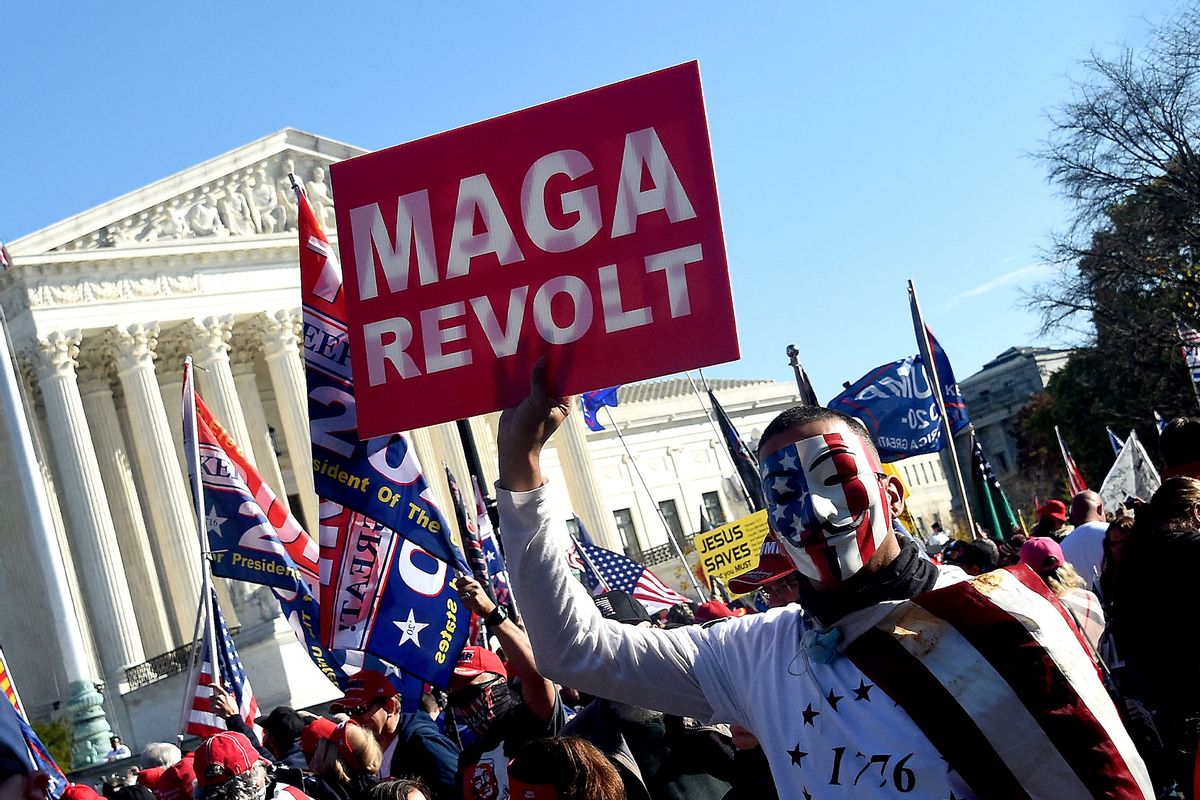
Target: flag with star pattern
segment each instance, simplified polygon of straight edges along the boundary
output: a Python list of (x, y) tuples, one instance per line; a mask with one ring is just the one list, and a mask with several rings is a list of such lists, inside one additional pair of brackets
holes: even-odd
[(316, 544), (250, 462), (239, 444), (211, 412), (195, 390), (190, 365), (185, 365), (183, 431), (185, 456), (190, 477), (199, 474), (212, 571), (218, 576), (290, 590), (298, 579), (315, 586), (318, 579), (318, 548)]
[(618, 590), (626, 592), (642, 603), (652, 614), (680, 603), (689, 603), (687, 598), (668, 586), (647, 567), (623, 555), (598, 546), (580, 542), (576, 545), (586, 554), (587, 558), (579, 558), (578, 554), (572, 554), (572, 566), (582, 573), (585, 582), (592, 591), (603, 590)]
[[(190, 692), (193, 698), (186, 725), (186, 733), (202, 737), (208, 737), (227, 729), (224, 718), (214, 713), (212, 705), (212, 686), (217, 683), (232, 695), (238, 707), (238, 714), (262, 741), (262, 730), (255, 722), (258, 716), (258, 705), (249, 680), (218, 604), (215, 590), (212, 590), (209, 608), (212, 613), (206, 619), (201, 648), (201, 664)], [(215, 636), (216, 654), (212, 652), (210, 644), (215, 637), (209, 633), (215, 617)]]
[(449, 582), (458, 574), (470, 572), (463, 555), (453, 543), (442, 510), (438, 509), (410, 437), (402, 432), (363, 440), (358, 438), (353, 376), (349, 356), (341, 266), (302, 188), (293, 181), (296, 190), (303, 317), (303, 344), (315, 487), (320, 503), (320, 607), (320, 641), (325, 648), (368, 652), (436, 686), (445, 687), (466, 637), (470, 613), (461, 607)]

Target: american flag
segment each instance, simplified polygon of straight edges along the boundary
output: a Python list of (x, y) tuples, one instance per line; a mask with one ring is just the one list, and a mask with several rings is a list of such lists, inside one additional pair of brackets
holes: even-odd
[(1087, 490), (1087, 485), (1076, 463), (1059, 430), (1058, 426), (1055, 426), (1055, 430), (1062, 454), (1067, 472), (1070, 489), (1072, 496), (1080, 492)]
[[(598, 546), (577, 543), (587, 557), (581, 560), (576, 552), (571, 554), (571, 565), (582, 573), (585, 581), (593, 592), (600, 587), (601, 581), (611, 590), (620, 590), (628, 593), (641, 602), (652, 613), (668, 608), (679, 603), (687, 603), (688, 599), (665, 584), (645, 566), (625, 556)], [(601, 574), (595, 575), (589, 565), (588, 561)]]
[[(217, 602), (215, 591), (212, 592), (211, 608), (217, 622), (216, 638), (217, 664), (220, 683), (233, 697), (238, 706), (241, 716), (262, 741), (262, 730), (254, 721), (258, 716), (258, 705), (248, 678)], [(227, 729), (223, 718), (213, 713), (211, 700), (213, 679), (213, 660), (210, 654), (208, 626), (212, 619), (206, 621), (199, 674), (192, 690), (193, 699), (186, 726), (186, 733), (206, 737)]]
[(512, 597), (508, 572), (501, 550), (500, 545), (486, 508), (477, 478), (472, 476), (476, 505), (475, 511), (477, 528), (491, 581), (491, 588), (497, 603), (505, 606), (512, 617), (516, 615), (515, 604)]
[(1177, 330), (1182, 343), (1181, 352), (1187, 364), (1194, 383), (1200, 384), (1200, 332), (1181, 322), (1177, 322)]

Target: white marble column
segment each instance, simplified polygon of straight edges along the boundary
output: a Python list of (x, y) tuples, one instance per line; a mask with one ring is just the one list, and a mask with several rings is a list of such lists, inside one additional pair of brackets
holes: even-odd
[(568, 416), (551, 441), (558, 454), (568, 494), (574, 511), (583, 521), (590, 535), (598, 545), (619, 552), (623, 550), (613, 517), (600, 490), (600, 486), (588, 448), (582, 415), (576, 410)]
[(304, 516), (310, 527), (319, 519), (312, 467), (312, 454), (307, 401), (308, 395), (303, 363), (296, 332), (299, 316), (295, 311), (282, 310), (259, 318), (257, 322), (283, 428), (284, 441), (290, 460), (296, 491), (300, 498)]
[(474, 436), (483, 474), (480, 478), (482, 490), (491, 496), (495, 495), (494, 484), (498, 479), (497, 425), (500, 412), (471, 418), (469, 422)]
[(82, 582), (105, 674), (121, 678), (123, 668), (145, 661), (145, 656), (123, 567), (115, 529), (77, 383), (76, 368), (81, 332), (74, 330), (67, 332), (54, 332), (36, 342), (36, 363), (62, 486), (65, 515), (76, 554), (86, 567), (88, 578)]
[(250, 438), (239, 400), (229, 358), (229, 342), (232, 335), (233, 315), (207, 317), (196, 321), (197, 333), (192, 350), (199, 392), (212, 413), (246, 453), (249, 460), (257, 465), (248, 445)]
[(456, 528), (453, 522), (453, 512), (448, 489), (441, 470), (441, 460), (436, 451), (430, 432), (430, 427), (407, 432), (409, 439), (414, 449), (433, 496), (433, 501), (442, 512), (448, 523), (452, 534), (456, 534)]
[(138, 495), (109, 379), (110, 363), (106, 357), (90, 358), (86, 377), (81, 380), (80, 389), (85, 412), (91, 424), (91, 434), (116, 530), (117, 538), (144, 649), (147, 654), (158, 655), (174, 649), (175, 643), (165, 605), (142, 511), (142, 502)]
[(448, 465), (460, 487), (469, 513), (473, 513), (473, 491), (470, 484), (470, 474), (455, 422), (447, 422), (427, 428), (437, 463), (425, 467), (427, 479), (434, 485), (443, 489), (448, 500), (443, 510), (451, 529), (461, 536), (457, 523), (454, 509), (450, 496), (443, 462)]
[(113, 328), (109, 332), (109, 342), (130, 417), (137, 433), (133, 437), (134, 450), (146, 485), (143, 502), (148, 511), (153, 531), (152, 545), (177, 632), (185, 638), (189, 636), (198, 604), (201, 575), (199, 542), (194, 511), (176, 460), (171, 431), (155, 374), (154, 361), (159, 326), (135, 324)]
[(255, 349), (247, 340), (237, 341), (238, 346), (231, 353), (232, 371), (250, 439), (250, 445), (261, 476), (272, 489), (280, 501), (290, 509), (288, 494), (289, 487), (285, 485), (270, 433), (260, 394), (255, 367)]

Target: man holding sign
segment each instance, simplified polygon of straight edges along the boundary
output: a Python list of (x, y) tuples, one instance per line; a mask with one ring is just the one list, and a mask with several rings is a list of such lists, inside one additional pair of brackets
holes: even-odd
[(857, 420), (827, 409), (801, 406), (784, 412), (767, 427), (758, 449), (772, 525), (800, 573), (801, 602), (814, 619), (806, 618), (796, 605), (704, 627), (658, 630), (606, 621), (567, 568), (565, 555), (570, 543), (560, 514), (551, 509), (539, 452), (570, 411), (569, 401), (548, 394), (545, 363), (535, 369), (527, 399), (501, 416), (498, 499), (515, 592), (539, 600), (521, 605), (539, 667), (548, 678), (596, 695), (698, 719), (739, 724), (759, 738), (782, 797), (1054, 797), (1154, 797), (1146, 771), (1069, 620), (1029, 570), (998, 571), (969, 582), (959, 569), (935, 567), (894, 536), (891, 520), (904, 509), (899, 481), (884, 474), (870, 438)]

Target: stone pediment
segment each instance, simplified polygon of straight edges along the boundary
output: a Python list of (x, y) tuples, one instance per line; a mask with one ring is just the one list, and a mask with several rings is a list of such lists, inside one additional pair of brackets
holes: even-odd
[(296, 202), (287, 177), (290, 170), (305, 186), (314, 210), (328, 230), (335, 228), (328, 164), (366, 153), (361, 149), (288, 128), (229, 152), (9, 243), (14, 258), (49, 253), (135, 248), (145, 245), (189, 241), (214, 241), (240, 237), (264, 237), (296, 230)]

